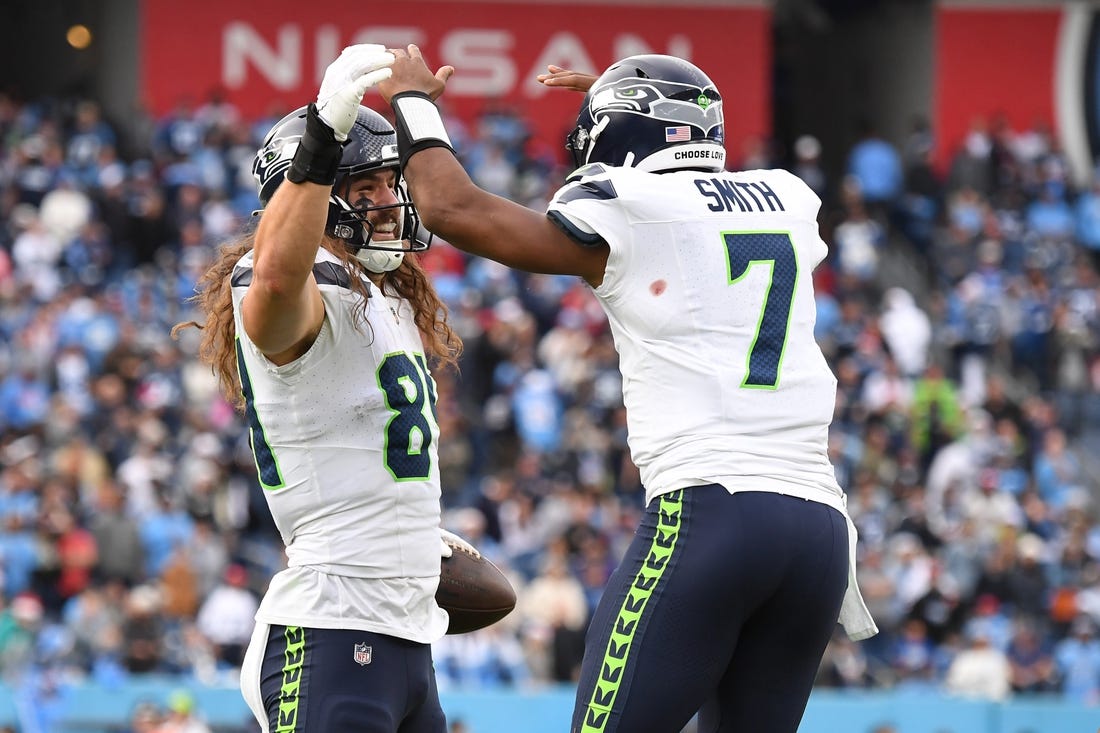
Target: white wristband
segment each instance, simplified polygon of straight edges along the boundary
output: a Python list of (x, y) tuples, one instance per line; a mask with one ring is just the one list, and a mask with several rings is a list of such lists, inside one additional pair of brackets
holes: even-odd
[(417, 96), (404, 96), (393, 100), (393, 106), (405, 125), (410, 144), (414, 144), (423, 140), (434, 139), (444, 142), (450, 148), (451, 143), (438, 109), (429, 99)]

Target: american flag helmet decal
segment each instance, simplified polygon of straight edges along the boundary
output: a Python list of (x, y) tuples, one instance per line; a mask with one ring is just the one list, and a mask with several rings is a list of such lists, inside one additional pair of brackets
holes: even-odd
[(686, 125), (681, 126), (671, 126), (665, 127), (665, 142), (678, 142), (689, 141), (691, 137), (690, 127)]

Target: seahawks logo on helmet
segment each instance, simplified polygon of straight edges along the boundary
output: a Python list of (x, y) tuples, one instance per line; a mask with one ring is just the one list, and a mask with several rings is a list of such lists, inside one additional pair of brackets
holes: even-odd
[[(691, 124), (705, 132), (723, 124), (721, 99), (713, 89), (701, 92), (691, 85), (642, 81), (622, 81), (603, 89), (595, 89), (589, 104), (593, 116), (598, 119), (603, 112), (616, 111), (633, 112), (670, 123)], [(690, 100), (679, 98), (690, 95)], [(708, 92), (717, 98), (712, 100)]]
[(595, 112), (602, 110), (618, 109), (648, 113), (651, 104), (662, 97), (661, 93), (650, 83), (638, 83), (624, 82), (601, 89), (595, 90), (589, 103), (590, 108)]
[(268, 141), (257, 154), (253, 162), (252, 173), (258, 184), (260, 201), (265, 205), (291, 165), (300, 140), (300, 134), (289, 137), (275, 137)]

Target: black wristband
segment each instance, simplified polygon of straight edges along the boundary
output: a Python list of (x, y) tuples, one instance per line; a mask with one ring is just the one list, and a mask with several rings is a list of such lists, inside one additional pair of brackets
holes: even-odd
[(330, 186), (335, 183), (339, 166), (343, 151), (343, 143), (337, 140), (332, 129), (322, 121), (318, 115), (316, 105), (311, 103), (308, 107), (306, 117), (306, 127), (286, 175), (287, 180), (297, 184), (305, 181)]
[(401, 168), (405, 166), (412, 155), (422, 150), (434, 147), (442, 147), (454, 154), (454, 150), (451, 144), (438, 109), (427, 94), (417, 91), (405, 91), (391, 97), (391, 105), (395, 114), (395, 126)]

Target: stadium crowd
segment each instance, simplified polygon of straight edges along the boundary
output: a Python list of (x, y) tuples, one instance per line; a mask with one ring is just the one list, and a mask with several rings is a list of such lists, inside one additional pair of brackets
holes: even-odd
[[(816, 272), (819, 340), (839, 380), (830, 452), (861, 538), (860, 585), (883, 633), (857, 645), (838, 633), (826, 653), (818, 684), (836, 687), (920, 687), (996, 699), (1041, 691), (1100, 705), (1100, 461), (1100, 180), (1079, 189), (1048, 130), (1020, 131), (994, 119), (978, 123), (946, 166), (935, 165), (932, 131), (919, 123), (900, 147), (868, 133), (847, 152), (847, 175), (833, 181), (822, 169), (820, 143), (807, 134), (785, 155), (762, 143), (730, 154), (740, 167), (789, 167), (822, 195), (822, 231), (831, 255)], [(140, 116), (112, 125), (93, 100), (22, 100), (0, 95), (0, 677), (13, 683), (32, 673), (66, 679), (116, 680), (151, 673), (232, 680), (249, 637), (259, 592), (285, 558), (258, 484), (242, 418), (219, 397), (211, 371), (197, 361), (194, 330), (173, 342), (171, 325), (195, 317), (187, 300), (218, 246), (249, 226), (256, 199), (250, 165), (261, 138), (278, 115), (247, 121), (217, 95), (158, 120)], [(588, 616), (641, 514), (643, 493), (627, 449), (617, 358), (603, 314), (587, 287), (575, 278), (521, 274), (437, 243), (422, 257), (466, 345), (459, 375), (437, 370), (444, 522), (511, 574), (521, 602), (508, 619), (484, 631), (442, 639), (434, 651), (441, 688), (464, 689), (570, 682), (578, 669)], [(460, 157), (480, 186), (541, 210), (567, 172), (555, 142), (533, 140), (520, 113), (492, 105), (468, 126), (447, 122)]]

